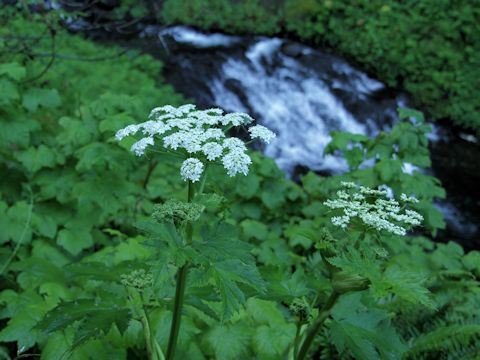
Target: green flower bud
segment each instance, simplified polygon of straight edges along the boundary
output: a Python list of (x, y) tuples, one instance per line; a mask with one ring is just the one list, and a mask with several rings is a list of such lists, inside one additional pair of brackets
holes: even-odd
[(371, 282), (368, 279), (360, 275), (348, 273), (343, 271), (339, 271), (332, 274), (332, 284), (333, 288), (337, 293), (341, 294), (352, 291), (359, 291), (366, 290)]
[(301, 323), (308, 322), (308, 321), (311, 314), (311, 310), (310, 306), (304, 298), (297, 298), (292, 301), (292, 302), (289, 308), (293, 315), (297, 317)]
[(170, 199), (163, 204), (159, 204), (155, 205), (154, 210), (152, 217), (156, 220), (160, 222), (171, 221), (177, 224), (182, 224), (185, 222), (193, 222), (197, 220), (201, 215), (205, 208), (203, 205), (195, 203), (188, 202), (184, 202), (174, 199)]
[(121, 282), (124, 286), (128, 287), (132, 287), (140, 290), (151, 287), (153, 284), (153, 278), (152, 274), (148, 273), (142, 269), (138, 269), (140, 270), (135, 270), (128, 274), (121, 275)]

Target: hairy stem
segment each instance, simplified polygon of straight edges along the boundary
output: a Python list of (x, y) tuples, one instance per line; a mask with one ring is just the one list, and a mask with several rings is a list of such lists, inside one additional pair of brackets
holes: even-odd
[(318, 316), (310, 327), (307, 331), (307, 335), (297, 355), (296, 360), (303, 360), (306, 356), (309, 349), (316, 335), (322, 326), (324, 322), (328, 317), (330, 315), (330, 311), (333, 306), (336, 302), (340, 294), (334, 291), (333, 291), (326, 303), (321, 310)]
[[(189, 264), (187, 263), (178, 269), (177, 276), (176, 289), (175, 296), (173, 314), (168, 345), (166, 357), (167, 360), (173, 360), (175, 355), (176, 346), (181, 322), (181, 316), (183, 305), (187, 271)], [(186, 232), (187, 243), (191, 243), (193, 235), (193, 228), (191, 223), (187, 223)], [(190, 203), (194, 196), (194, 184), (190, 181), (188, 183), (188, 195), (187, 199)]]

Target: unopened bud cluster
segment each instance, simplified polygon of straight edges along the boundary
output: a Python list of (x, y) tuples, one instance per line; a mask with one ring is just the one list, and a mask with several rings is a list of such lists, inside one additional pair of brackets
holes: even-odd
[(311, 315), (311, 310), (310, 306), (304, 298), (295, 298), (290, 305), (289, 308), (291, 312), (294, 316), (298, 318), (299, 321), (303, 323), (308, 322)]
[(153, 278), (152, 274), (148, 273), (143, 269), (138, 269), (140, 270), (135, 270), (128, 274), (121, 275), (121, 283), (127, 287), (132, 287), (141, 290), (146, 288), (150, 288), (153, 284)]
[(152, 215), (154, 219), (160, 222), (167, 221), (171, 221), (177, 224), (180, 224), (186, 222), (193, 222), (199, 219), (199, 218), (205, 209), (203, 205), (195, 203), (189, 202), (183, 202), (175, 199), (171, 199), (162, 204), (158, 204), (154, 206), (154, 211)]

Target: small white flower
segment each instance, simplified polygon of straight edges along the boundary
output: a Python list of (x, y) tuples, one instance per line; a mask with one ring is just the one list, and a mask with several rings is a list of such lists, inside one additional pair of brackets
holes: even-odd
[(118, 141), (119, 141), (128, 136), (131, 135), (135, 134), (139, 129), (141, 127), (138, 125), (128, 125), (128, 126), (118, 131), (117, 132), (115, 136)]
[(358, 187), (354, 182), (350, 182), (342, 181), (341, 184), (343, 187), (351, 189), (354, 189)]
[(161, 135), (170, 130), (170, 126), (162, 122), (154, 121), (150, 120), (140, 125), (143, 129), (143, 133), (152, 137), (152, 136), (157, 135)]
[(230, 138), (226, 138), (223, 142), (223, 147), (233, 152), (243, 152), (247, 150), (247, 149), (244, 143), (241, 139), (234, 137), (228, 137)]
[(154, 141), (152, 137), (145, 137), (147, 138), (142, 138), (142, 139), (134, 143), (131, 147), (131, 151), (135, 153), (135, 155), (140, 156), (142, 156), (144, 154), (145, 150), (148, 145), (153, 145), (154, 143)]
[(402, 201), (409, 203), (417, 203), (420, 201), (414, 196), (407, 196), (406, 194), (402, 193), (400, 198), (401, 198)]
[[(422, 224), (423, 217), (415, 211), (407, 209), (402, 213), (402, 209), (398, 201), (393, 198), (393, 191), (392, 198), (388, 198), (390, 192), (384, 187), (377, 190), (347, 182), (341, 183), (345, 190), (336, 191), (337, 198), (326, 200), (323, 204), (332, 209), (338, 209), (343, 211), (343, 215), (331, 217), (331, 223), (342, 228), (346, 228), (352, 219), (357, 218), (367, 226), (380, 231), (385, 231), (402, 236), (406, 234), (408, 228)], [(402, 196), (403, 201), (406, 196)], [(406, 227), (401, 226), (406, 224)]]
[(180, 171), (181, 177), (182, 177), (184, 181), (191, 180), (189, 181), (195, 182), (199, 181), (201, 176), (203, 172), (204, 167), (203, 163), (199, 160), (195, 158), (187, 158), (182, 164)]
[(222, 120), (221, 123), (224, 125), (228, 125), (230, 124), (234, 126), (246, 125), (254, 121), (248, 114), (235, 112), (234, 113), (230, 113), (225, 115)]
[[(162, 140), (164, 148), (189, 153), (192, 157), (182, 164), (182, 178), (197, 181), (198, 176), (194, 174), (203, 172), (203, 165), (196, 157), (206, 156), (207, 161), (214, 161), (221, 160), (229, 176), (234, 176), (239, 173), (247, 175), (252, 159), (246, 154), (247, 148), (243, 140), (234, 137), (228, 138), (225, 132), (233, 126), (245, 126), (254, 120), (246, 113), (236, 113), (224, 114), (222, 109), (215, 108), (204, 110), (197, 110), (191, 103), (177, 108), (170, 105), (155, 108), (150, 112), (149, 120), (143, 123), (128, 126), (116, 132), (116, 138), (120, 140), (141, 130), (145, 137), (134, 144), (131, 149), (138, 156), (143, 155), (147, 146), (154, 145), (154, 140)], [(258, 125), (252, 127), (249, 131), (252, 138), (257, 138), (269, 143), (276, 135), (263, 126)], [(198, 161), (195, 168), (193, 160)]]
[(265, 143), (269, 144), (271, 140), (273, 140), (276, 136), (276, 134), (264, 126), (260, 125), (251, 126), (248, 130), (252, 139), (258, 138), (265, 142)]
[(222, 158), (222, 162), (229, 176), (232, 177), (240, 173), (247, 175), (249, 170), (249, 166), (252, 162), (248, 155), (240, 151), (231, 151)]
[(218, 158), (222, 155), (223, 151), (223, 147), (219, 144), (214, 142), (210, 142), (205, 144), (202, 146), (202, 152), (206, 155), (208, 160), (212, 161)]

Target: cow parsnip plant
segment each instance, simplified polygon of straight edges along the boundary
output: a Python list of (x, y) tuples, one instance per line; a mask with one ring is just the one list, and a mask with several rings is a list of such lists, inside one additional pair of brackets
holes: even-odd
[[(480, 327), (478, 318), (480, 265), (479, 251), (465, 253), (457, 243), (438, 244), (418, 234), (431, 235), (443, 222), (431, 203), (445, 194), (438, 180), (420, 171), (430, 165), (426, 135), (428, 130), (419, 113), (401, 109), (404, 119), (390, 131), (371, 139), (353, 134), (335, 133), (329, 150), (347, 158), (352, 170), (340, 176), (324, 177), (311, 173), (303, 177), (301, 185), (288, 181), (272, 160), (252, 151), (242, 152), (251, 159), (246, 177), (242, 171), (230, 178), (223, 159), (231, 151), (223, 146), (228, 136), (217, 138), (206, 153), (196, 145), (188, 152), (182, 139), (176, 150), (163, 147), (165, 138), (179, 129), (174, 127), (150, 141), (144, 125), (119, 142), (114, 136), (118, 130), (137, 123), (156, 105), (173, 104), (154, 116), (164, 115), (186, 101), (157, 79), (161, 67), (154, 59), (115, 48), (100, 47), (63, 31), (55, 18), (6, 6), (0, 10), (0, 84), (2, 91), (0, 114), (0, 195), (1, 227), (0, 358), (87, 359), (139, 359), (167, 355), (176, 304), (175, 297), (179, 269), (188, 264), (184, 296), (175, 351), (176, 359), (274, 359), (308, 357), (327, 359), (349, 358), (468, 359), (478, 356)], [(327, 206), (348, 194), (349, 200), (369, 187), (376, 197), (362, 199), (361, 208), (378, 213), (377, 206), (392, 205), (388, 222), (405, 227), (397, 218), (411, 209), (424, 217), (421, 226), (406, 229), (406, 237), (373, 226), (350, 212), (353, 206), (332, 208)], [(182, 171), (182, 162), (191, 157), (204, 164), (200, 175), (197, 166)], [(144, 137), (147, 147), (141, 157), (129, 149)], [(247, 137), (271, 134), (259, 128), (242, 133)], [(192, 202), (187, 203), (189, 177), (195, 191)], [(403, 173), (405, 163), (414, 164), (418, 170)], [(55, 58), (51, 65), (52, 35), (55, 40)], [(406, 208), (396, 212), (394, 198), (401, 206), (407, 200)], [(192, 243), (186, 244), (191, 223)]]

